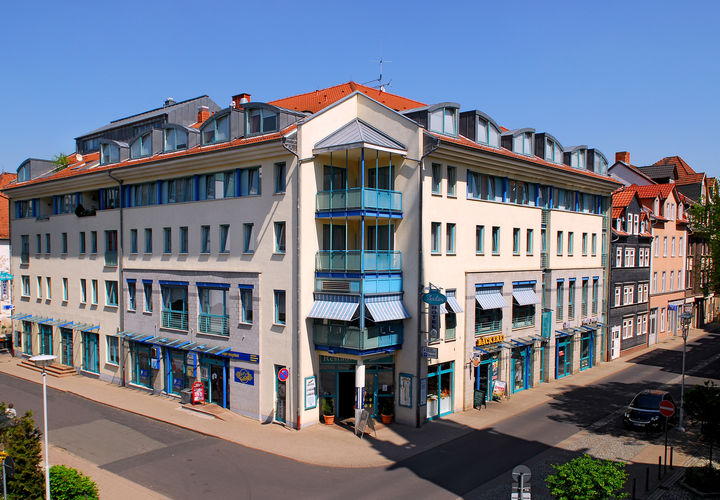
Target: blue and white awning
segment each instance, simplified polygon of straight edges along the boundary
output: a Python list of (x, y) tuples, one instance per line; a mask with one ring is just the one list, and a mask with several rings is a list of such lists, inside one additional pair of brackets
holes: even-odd
[(411, 318), (402, 301), (402, 294), (395, 294), (393, 295), (388, 295), (365, 298), (365, 304), (372, 317), (373, 321), (378, 322), (391, 321)]
[(344, 321), (351, 321), (359, 305), (359, 297), (334, 295), (317, 294), (313, 305), (308, 315), (309, 318), (326, 319)]
[(538, 304), (540, 301), (536, 293), (533, 291), (532, 286), (521, 286), (513, 288), (513, 296), (514, 298), (520, 306), (531, 305)]
[(447, 297), (447, 305), (451, 311), (458, 314), (463, 312), (463, 310), (455, 296), (455, 292), (448, 292)]
[(475, 297), (478, 303), (483, 310), (497, 309), (509, 306), (503, 297), (500, 288), (482, 288), (476, 290), (476, 294)]

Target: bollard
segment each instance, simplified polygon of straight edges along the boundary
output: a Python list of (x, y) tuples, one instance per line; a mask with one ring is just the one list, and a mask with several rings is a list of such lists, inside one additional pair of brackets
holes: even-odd
[(648, 466), (646, 467), (645, 482), (645, 490), (646, 492), (649, 491), (650, 471), (650, 467)]
[(673, 470), (673, 448), (675, 447), (671, 447), (670, 450), (670, 469)]
[(636, 494), (636, 478), (633, 478), (632, 491), (632, 500), (636, 500), (637, 499)]
[(659, 456), (658, 459), (658, 480), (661, 480), (662, 476), (662, 456)]

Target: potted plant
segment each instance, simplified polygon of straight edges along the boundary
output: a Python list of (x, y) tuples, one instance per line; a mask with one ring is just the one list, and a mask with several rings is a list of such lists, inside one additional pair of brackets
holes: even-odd
[(333, 398), (329, 397), (324, 397), (321, 404), (321, 408), (325, 424), (330, 425), (334, 424), (335, 414), (334, 406), (334, 402)]
[(380, 407), (382, 423), (385, 424), (389, 424), (392, 422), (393, 414), (393, 398), (388, 397), (386, 398), (380, 398), (381, 402)]

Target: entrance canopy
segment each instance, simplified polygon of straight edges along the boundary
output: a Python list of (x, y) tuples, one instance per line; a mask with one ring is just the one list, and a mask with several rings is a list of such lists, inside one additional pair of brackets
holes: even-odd
[(475, 297), (480, 307), (485, 310), (496, 309), (509, 306), (501, 294), (501, 288), (497, 287), (490, 287), (488, 288), (482, 288), (476, 289), (476, 293)]
[(564, 328), (566, 329), (556, 330), (556, 338), (561, 338), (575, 335), (576, 331), (572, 328)]
[(402, 302), (402, 294), (389, 295), (374, 297), (366, 297), (365, 304), (372, 317), (374, 322), (380, 322), (407, 319), (411, 317)]
[(202, 353), (212, 355), (222, 355), (231, 349), (224, 346), (213, 346), (197, 342), (193, 342), (183, 339), (169, 339), (169, 338), (128, 331), (124, 331), (119, 334), (120, 337), (125, 338), (131, 341), (154, 345), (158, 345), (171, 348)]
[(315, 300), (308, 317), (313, 318), (346, 321), (351, 321), (359, 305), (359, 297), (353, 296), (346, 296), (317, 294)]
[(33, 315), (29, 315), (24, 313), (17, 313), (10, 316), (10, 319), (14, 320), (18, 320), (30, 318)]

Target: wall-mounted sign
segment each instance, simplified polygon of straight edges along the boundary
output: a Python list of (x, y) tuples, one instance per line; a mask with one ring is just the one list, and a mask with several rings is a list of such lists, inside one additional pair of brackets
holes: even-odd
[(437, 348), (425, 346), (423, 348), (423, 356), (430, 359), (438, 359), (438, 348)]
[(259, 363), (259, 355), (232, 351), (228, 351), (220, 355), (232, 359), (254, 363)]
[(444, 304), (447, 300), (446, 296), (438, 290), (432, 290), (424, 294), (423, 294), (422, 298), (425, 303), (432, 305), (439, 305)]
[(405, 407), (412, 407), (412, 375), (400, 373), (399, 376), (399, 405)]
[(419, 405), (422, 406), (426, 406), (427, 402), (427, 382), (428, 382), (427, 378), (421, 378), (420, 381), (420, 388)]
[(312, 409), (317, 407), (317, 384), (315, 376), (305, 377), (305, 409), (307, 410)]
[(249, 369), (235, 367), (234, 372), (234, 377), (236, 382), (248, 385), (254, 385), (254, 371)]
[(486, 345), (500, 342), (504, 341), (504, 334), (499, 334), (495, 335), (488, 335), (479, 337), (476, 341), (476, 346), (482, 346)]
[(289, 371), (287, 368), (283, 367), (278, 371), (278, 375), (277, 376), (279, 381), (284, 382), (289, 378)]

